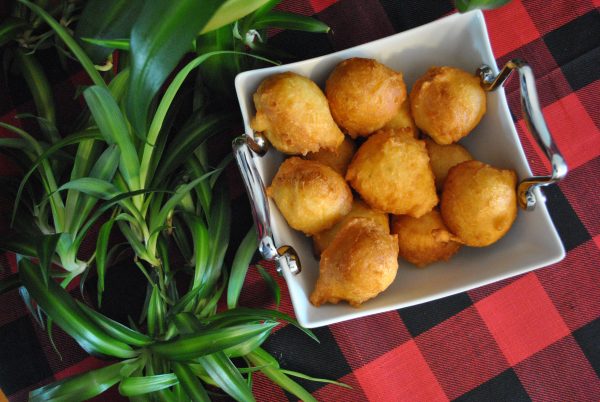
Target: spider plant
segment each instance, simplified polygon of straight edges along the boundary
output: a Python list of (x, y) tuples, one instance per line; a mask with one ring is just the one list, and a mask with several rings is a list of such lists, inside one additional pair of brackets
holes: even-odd
[[(0, 138), (0, 147), (22, 167), (24, 175), (18, 183), (7, 180), (6, 187), (14, 196), (12, 219), (14, 234), (1, 240), (0, 247), (17, 253), (19, 274), (0, 285), (1, 290), (19, 287), (29, 309), (37, 315), (44, 311), (49, 336), (55, 323), (75, 339), (86, 352), (114, 360), (111, 365), (36, 389), (29, 395), (32, 401), (89, 399), (118, 384), (120, 393), (136, 401), (153, 400), (208, 400), (210, 387), (217, 387), (237, 400), (252, 400), (252, 376), (257, 370), (302, 400), (313, 400), (312, 396), (289, 377), (305, 375), (281, 369), (275, 359), (260, 346), (281, 320), (296, 326), (316, 340), (314, 335), (282, 312), (238, 307), (238, 299), (246, 273), (257, 246), (256, 232), (252, 227), (238, 247), (230, 268), (224, 262), (230, 236), (231, 216), (226, 184), (220, 175), (231, 158), (215, 161), (208, 158), (207, 139), (231, 131), (232, 115), (198, 103), (182, 125), (183, 105), (189, 100), (184, 87), (187, 77), (201, 64), (226, 51), (220, 50), (196, 55), (174, 74), (163, 93), (158, 91), (187, 50), (191, 50), (196, 36), (232, 23), (245, 15), (275, 5), (274, 1), (182, 1), (171, 7), (160, 1), (146, 5), (130, 31), (130, 39), (93, 39), (94, 44), (125, 49), (111, 71), (102, 73), (68, 30), (37, 4), (19, 1), (47, 24), (88, 74), (92, 84), (82, 91), (89, 115), (80, 131), (41, 140), (19, 128), (0, 122), (0, 127), (15, 133), (13, 138)], [(147, 279), (147, 295), (139, 323), (127, 326), (99, 313), (93, 306), (76, 300), (64, 288), (80, 275), (82, 288), (90, 270), (96, 269), (99, 305), (111, 263), (123, 248), (129, 251), (130, 261)], [(95, 247), (92, 256), (81, 256), (81, 244), (95, 237)], [(126, 244), (113, 244), (118, 232), (126, 239)], [(226, 309), (217, 309), (221, 298), (226, 298)], [(159, 21), (164, 29), (155, 30)]]

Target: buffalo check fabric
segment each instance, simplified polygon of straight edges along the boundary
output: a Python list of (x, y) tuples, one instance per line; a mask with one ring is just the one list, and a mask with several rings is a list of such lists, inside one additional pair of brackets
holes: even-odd
[[(551, 215), (568, 254), (560, 263), (517, 277), (426, 304), (315, 329), (321, 343), (316, 343), (291, 326), (279, 327), (264, 345), (278, 358), (283, 368), (344, 382), (353, 389), (298, 379), (317, 399), (327, 401), (561, 401), (600, 401), (600, 2), (596, 0), (515, 0), (501, 9), (484, 12), (498, 66), (515, 57), (526, 59), (535, 71), (540, 99), (550, 129), (571, 170), (566, 180), (544, 190)], [(272, 43), (304, 60), (410, 29), (454, 12), (453, 3), (441, 0), (290, 0), (278, 5), (281, 9), (315, 17), (332, 26), (332, 34), (320, 35), (289, 31), (273, 32)], [(54, 352), (46, 334), (26, 311), (16, 290), (0, 297), (0, 400), (23, 401), (34, 388), (108, 363), (86, 355), (68, 335), (54, 327), (54, 338), (62, 357)], [(65, 127), (81, 107), (81, 99), (72, 97), (75, 88), (88, 82), (74, 64), (66, 74), (51, 51), (43, 59)], [(107, 313), (126, 322), (125, 305), (135, 311), (143, 297), (143, 280), (135, 270), (116, 273), (104, 299), (114, 304), (102, 307)], [(10, 74), (8, 81), (0, 81), (0, 120), (33, 129), (30, 122), (15, 119), (15, 114), (33, 111), (33, 103), (19, 76)], [(520, 112), (518, 89), (514, 80), (507, 86), (507, 98), (532, 171), (545, 174), (549, 166), (535, 142), (527, 131)], [(243, 305), (275, 308), (269, 292), (255, 269), (251, 268), (241, 299)], [(294, 397), (257, 374), (253, 387), (258, 401), (294, 401)], [(233, 205), (239, 221), (249, 224), (251, 218), (242, 195)], [(15, 270), (14, 255), (0, 256), (1, 276)], [(278, 277), (282, 292), (281, 311), (293, 314), (285, 283)], [(0, 194), (0, 228), (7, 225), (6, 212), (10, 207)], [(94, 400), (122, 400), (114, 388)], [(15, 168), (0, 158), (0, 168), (6, 173)], [(70, 291), (80, 298), (77, 286)], [(268, 263), (262, 264), (272, 271), (274, 267)]]

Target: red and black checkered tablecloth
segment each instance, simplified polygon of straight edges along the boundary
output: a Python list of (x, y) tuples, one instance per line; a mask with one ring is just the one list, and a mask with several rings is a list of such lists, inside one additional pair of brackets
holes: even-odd
[[(545, 190), (549, 210), (567, 251), (567, 257), (558, 264), (471, 291), (421, 305), (316, 329), (319, 345), (291, 326), (279, 327), (264, 346), (278, 357), (283, 367), (311, 375), (339, 380), (353, 386), (353, 390), (300, 380), (321, 401), (432, 401), (445, 400), (512, 401), (600, 401), (600, 0), (515, 0), (499, 10), (484, 12), (498, 66), (515, 57), (527, 60), (535, 71), (541, 103), (549, 127), (571, 170), (566, 180)], [(330, 36), (286, 31), (276, 34), (271, 42), (303, 59), (339, 50), (421, 25), (453, 12), (452, 2), (440, 0), (292, 0), (282, 3), (281, 8), (319, 18), (334, 29)], [(45, 332), (32, 320), (15, 291), (0, 297), (0, 387), (11, 401), (23, 401), (31, 389), (105, 363), (88, 356), (58, 328), (53, 329), (62, 360), (52, 349)], [(48, 55), (43, 64), (50, 76), (63, 121), (73, 118), (81, 103), (72, 98), (73, 87), (85, 83), (85, 76), (74, 68), (68, 81), (54, 56)], [(21, 79), (14, 76), (0, 82), (0, 120), (17, 124), (27, 124), (13, 118), (18, 113), (34, 109)], [(547, 173), (547, 164), (524, 127), (518, 101), (518, 89), (513, 81), (506, 89), (516, 126), (531, 166), (535, 173)], [(118, 273), (111, 290), (118, 296), (110, 307), (116, 313), (140, 298), (135, 273)], [(256, 271), (251, 268), (241, 303), (253, 306), (274, 307), (268, 291)], [(257, 375), (253, 389), (260, 401), (283, 401), (294, 398)], [(293, 313), (285, 285), (281, 278), (283, 312)], [(236, 203), (240, 219), (250, 220), (246, 205)], [(120, 400), (117, 392), (113, 389), (95, 400)], [(0, 258), (1, 265), (14, 269), (13, 257), (6, 255)], [(11, 168), (0, 159), (0, 169)]]

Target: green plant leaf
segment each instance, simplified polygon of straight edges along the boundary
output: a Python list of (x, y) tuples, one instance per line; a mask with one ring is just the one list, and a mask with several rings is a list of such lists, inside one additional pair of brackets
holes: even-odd
[(115, 49), (129, 51), (130, 49), (130, 43), (129, 39), (105, 39), (95, 38), (81, 37), (82, 41), (93, 45), (103, 47), (109, 49)]
[(52, 90), (47, 79), (46, 75), (34, 54), (25, 54), (22, 50), (18, 49), (14, 52), (19, 65), (19, 69), (25, 80), (32, 96), (39, 116), (49, 123), (48, 125), (41, 123), (39, 124), (42, 131), (50, 142), (57, 142), (60, 138), (56, 130), (56, 115), (52, 93)]
[(493, 9), (498, 8), (508, 3), (512, 0), (455, 0), (456, 6), (459, 12), (463, 13), (471, 10), (478, 9)]
[(317, 402), (313, 396), (301, 386), (279, 370), (277, 361), (267, 352), (261, 348), (257, 348), (256, 350), (246, 356), (246, 357), (252, 364), (261, 368), (261, 372), (277, 385), (296, 396), (303, 401), (308, 402)]
[(201, 322), (211, 324), (211, 327), (217, 327), (215, 328), (225, 327), (229, 325), (235, 325), (264, 320), (280, 320), (292, 324), (314, 340), (319, 342), (317, 338), (311, 330), (300, 325), (296, 319), (284, 313), (277, 311), (265, 309), (255, 309), (243, 307), (237, 307), (234, 309), (224, 311), (209, 317), (202, 318)]
[(51, 234), (42, 236), (37, 242), (37, 254), (40, 261), (40, 265), (42, 272), (44, 282), (47, 286), (53, 257), (61, 234)]
[(167, 77), (177, 65), (184, 54), (192, 48), (192, 41), (197, 33), (204, 27), (222, 2), (218, 0), (208, 0), (200, 2), (193, 0), (181, 0), (177, 2), (163, 2), (159, 1), (145, 4), (131, 32), (131, 63), (132, 71), (127, 102), (127, 113), (134, 128), (138, 133), (146, 133), (146, 121), (149, 105)]
[(114, 385), (123, 378), (122, 370), (130, 365), (139, 366), (139, 360), (134, 359), (121, 362), (108, 366), (71, 377), (42, 387), (30, 392), (29, 397), (29, 402), (35, 402), (81, 401), (92, 398), (102, 393)]
[(172, 368), (184, 390), (188, 397), (194, 402), (210, 402), (210, 398), (204, 387), (188, 366), (185, 364), (175, 362), (171, 362)]
[(29, 24), (23, 20), (19, 18), (11, 17), (7, 17), (0, 25), (0, 47), (4, 46), (4, 45), (17, 37)]
[(177, 361), (185, 361), (209, 354), (214, 353), (241, 343), (255, 336), (259, 336), (265, 332), (270, 332), (278, 323), (274, 323), (269, 322), (262, 324), (256, 324), (233, 326), (226, 328), (202, 331), (202, 333), (182, 336), (171, 341), (159, 342), (149, 346), (149, 349), (155, 353), (166, 358)]
[(211, 31), (232, 23), (253, 12), (268, 3), (269, 3), (269, 0), (225, 0), (223, 3), (214, 14), (210, 20), (202, 30), (201, 34)]
[(230, 359), (222, 352), (217, 352), (212, 354), (200, 357), (198, 361), (219, 387), (232, 397), (238, 401), (255, 401), (251, 390), (246, 382)]
[(17, 232), (15, 233), (11, 233), (10, 236), (0, 236), (0, 250), (12, 252), (24, 256), (33, 257), (37, 257), (37, 246), (35, 241), (41, 233), (32, 234), (30, 233), (21, 233)]
[(153, 342), (152, 338), (111, 319), (96, 311), (81, 302), (77, 301), (78, 305), (81, 309), (89, 318), (109, 335), (115, 339), (129, 345), (140, 347), (147, 346)]
[(58, 191), (62, 191), (72, 189), (84, 193), (93, 197), (105, 200), (111, 199), (120, 194), (120, 191), (110, 182), (92, 177), (83, 177), (68, 182), (59, 187)]
[(40, 17), (52, 28), (73, 54), (78, 59), (82, 66), (94, 83), (96, 85), (105, 86), (104, 81), (98, 72), (95, 68), (93, 63), (75, 40), (66, 29), (41, 7), (26, 0), (20, 0), (18, 1), (29, 8)]
[(261, 265), (256, 265), (257, 270), (273, 294), (277, 308), (278, 309), (280, 305), (281, 295), (280, 287), (276, 281), (267, 270), (265, 270)]
[(148, 331), (151, 335), (156, 336), (157, 334), (161, 334), (165, 331), (164, 324), (165, 320), (164, 305), (162, 300), (160, 296), (160, 291), (158, 286), (153, 286), (148, 308), (148, 314), (147, 319)]
[(122, 380), (119, 386), (119, 391), (122, 396), (134, 396), (158, 391), (173, 386), (178, 383), (177, 375), (171, 373), (169, 374), (162, 374), (140, 377), (130, 377)]
[(255, 19), (252, 27), (255, 29), (276, 28), (295, 30), (318, 33), (326, 33), (330, 31), (330, 27), (326, 24), (314, 18), (291, 13), (276, 11), (272, 11)]
[(203, 277), (206, 273), (210, 250), (210, 243), (209, 232), (201, 218), (192, 214), (185, 214), (185, 222), (188, 226), (192, 235), (193, 243), (193, 250), (194, 254), (193, 258), (194, 264), (194, 276), (191, 291), (197, 290)]
[(96, 39), (111, 40), (125, 38), (128, 40), (131, 30), (139, 14), (144, 3), (142, 0), (91, 0), (86, 2), (77, 25), (75, 36), (79, 38), (83, 41), (83, 48), (95, 63), (102, 64), (107, 57), (111, 53), (111, 49), (120, 49), (120, 47), (110, 45), (107, 47), (99, 43), (94, 43)]
[(302, 373), (294, 371), (288, 370), (280, 369), (280, 372), (284, 374), (300, 378), (311, 381), (332, 384), (345, 388), (349, 389), (353, 389), (350, 385), (340, 382), (333, 380), (312, 377)]
[(101, 306), (105, 280), (105, 275), (107, 266), (108, 248), (109, 237), (114, 223), (114, 219), (110, 219), (102, 225), (99, 232), (96, 244), (96, 260), (97, 280), (98, 306)]
[(110, 144), (117, 144), (120, 151), (120, 157), (119, 170), (125, 179), (130, 190), (134, 191), (140, 189), (140, 164), (137, 152), (131, 138), (127, 124), (117, 104), (107, 89), (103, 87), (95, 86), (87, 88), (84, 92), (84, 97), (98, 126), (106, 141)]
[(41, 308), (66, 332), (78, 342), (81, 347), (89, 353), (124, 358), (134, 357), (137, 353), (129, 346), (122, 342), (116, 340), (106, 334), (83, 313), (69, 294), (53, 281), (48, 281), (47, 287), (44, 283), (39, 267), (23, 257), (19, 263), (21, 281), (25, 287)]
[(229, 309), (234, 309), (237, 305), (241, 291), (247, 272), (249, 265), (257, 249), (258, 241), (256, 230), (254, 224), (245, 236), (237, 250), (232, 264), (231, 273), (228, 284), (227, 293), (227, 305)]

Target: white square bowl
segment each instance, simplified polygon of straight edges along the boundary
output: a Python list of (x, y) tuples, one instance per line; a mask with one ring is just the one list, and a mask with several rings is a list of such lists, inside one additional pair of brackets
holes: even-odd
[[(269, 200), (271, 214), (270, 221), (276, 246), (291, 245), (298, 252), (302, 265), (302, 272), (295, 276), (284, 270), (283, 274), (288, 286), (297, 319), (305, 327), (316, 327), (427, 302), (465, 291), (558, 262), (565, 257), (564, 248), (550, 218), (541, 192), (536, 188), (537, 206), (533, 211), (520, 210), (513, 226), (505, 237), (491, 246), (484, 248), (463, 247), (449, 262), (433, 264), (422, 270), (401, 260), (396, 279), (386, 291), (356, 309), (343, 302), (336, 305), (328, 304), (315, 308), (308, 300), (319, 274), (319, 261), (314, 257), (311, 239), (289, 227), (273, 202)], [(369, 43), (324, 56), (290, 64), (244, 72), (237, 76), (235, 83), (247, 134), (254, 135), (249, 123), (255, 112), (252, 96), (263, 79), (275, 73), (291, 71), (307, 76), (322, 87), (329, 74), (340, 61), (352, 57), (374, 58), (395, 70), (402, 71), (408, 88), (431, 66), (452, 65), (474, 73), (481, 64), (488, 64), (496, 75), (498, 71), (488, 38), (483, 14), (478, 10), (464, 14), (454, 14), (423, 26)], [(487, 112), (477, 128), (461, 142), (477, 159), (498, 167), (515, 169), (520, 179), (532, 176), (509, 111), (504, 90), (501, 88), (487, 94)], [(284, 157), (272, 148), (264, 157), (252, 156), (264, 184), (269, 185)]]

